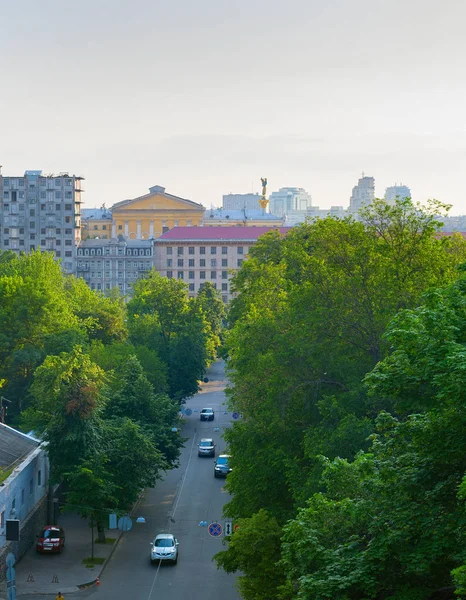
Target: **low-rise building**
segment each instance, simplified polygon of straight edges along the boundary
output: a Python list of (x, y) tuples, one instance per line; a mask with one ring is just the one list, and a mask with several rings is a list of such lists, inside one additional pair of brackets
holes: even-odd
[(205, 211), (201, 224), (201, 226), (211, 227), (220, 226), (229, 227), (236, 226), (257, 226), (278, 227), (283, 226), (285, 218), (278, 217), (260, 208), (250, 209), (235, 209), (213, 208)]
[[(0, 422), (0, 574), (4, 576), (5, 562), (5, 556), (10, 552), (15, 553), (18, 561), (36, 540), (36, 535), (42, 526), (47, 524), (49, 509), (48, 503), (49, 481), (49, 461), (45, 450), (39, 441)], [(20, 523), (20, 542), (6, 542), (5, 535), (6, 523), (7, 519), (18, 519)]]
[(132, 294), (134, 282), (154, 267), (154, 240), (140, 240), (126, 239), (122, 237), (118, 239), (88, 239), (81, 242), (77, 249), (76, 276), (83, 278), (91, 289), (107, 293), (113, 288), (117, 287), (123, 296), (130, 297)]
[(91, 238), (108, 239), (111, 237), (112, 229), (112, 215), (111, 210), (107, 209), (104, 204), (101, 208), (96, 208), (82, 209), (82, 234), (81, 236), (83, 240)]
[(160, 274), (170, 278), (174, 277), (188, 284), (190, 296), (195, 296), (206, 281), (211, 282), (215, 288), (219, 290), (225, 303), (229, 302), (234, 295), (231, 289), (231, 279), (247, 257), (250, 247), (255, 244), (260, 236), (270, 231), (278, 229), (281, 234), (286, 234), (290, 228), (282, 227), (277, 228), (269, 227), (230, 227), (215, 226), (211, 227), (175, 227), (155, 240), (155, 267)]

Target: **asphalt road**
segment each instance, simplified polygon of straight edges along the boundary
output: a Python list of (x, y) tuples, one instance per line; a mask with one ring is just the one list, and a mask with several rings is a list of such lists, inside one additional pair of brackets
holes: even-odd
[[(188, 418), (181, 434), (188, 439), (182, 452), (179, 468), (168, 473), (163, 481), (158, 482), (155, 488), (148, 490), (139, 505), (135, 516), (144, 516), (146, 524), (134, 523), (131, 531), (124, 534), (102, 576), (100, 586), (82, 594), (100, 600), (154, 600), (158, 598), (184, 600), (240, 600), (235, 587), (236, 577), (218, 570), (212, 560), (213, 555), (224, 548), (221, 538), (215, 538), (208, 534), (208, 528), (199, 526), (200, 521), (224, 523), (221, 510), (229, 497), (224, 488), (224, 480), (213, 478), (213, 458), (197, 456), (197, 443), (201, 437), (213, 437), (217, 445), (217, 454), (223, 452), (225, 447), (221, 435), (225, 428), (231, 425), (231, 414), (225, 414), (225, 376), (222, 363), (214, 364), (208, 375), (210, 380), (208, 384), (204, 384), (201, 392), (187, 402), (186, 407), (194, 411)], [(150, 542), (159, 532), (172, 532), (179, 541), (179, 557), (177, 565), (151, 565), (149, 560)], [(199, 410), (204, 407), (213, 407), (216, 413), (214, 422), (199, 422)]]

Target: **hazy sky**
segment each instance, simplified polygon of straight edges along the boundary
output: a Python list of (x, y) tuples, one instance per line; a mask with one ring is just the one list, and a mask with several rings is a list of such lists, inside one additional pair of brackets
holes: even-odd
[(26, 169), (42, 169), (45, 173), (67, 171), (85, 176), (85, 207), (105, 205), (146, 193), (151, 185), (163, 185), (169, 192), (205, 204), (221, 205), (222, 193), (260, 191), (260, 177), (267, 176), (270, 192), (284, 186), (304, 187), (312, 194), (314, 206), (348, 205), (349, 196), (362, 171), (376, 178), (376, 196), (383, 196), (386, 187), (400, 181), (410, 186), (416, 201), (433, 197), (454, 205), (451, 214), (466, 214), (466, 2), (462, 0), (68, 0), (5, 0), (0, 3), (0, 160), (4, 175), (19, 175)]

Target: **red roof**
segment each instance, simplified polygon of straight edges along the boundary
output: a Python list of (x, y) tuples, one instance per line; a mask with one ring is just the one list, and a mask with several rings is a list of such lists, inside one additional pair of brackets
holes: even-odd
[(165, 241), (198, 240), (208, 241), (223, 240), (256, 240), (262, 235), (270, 231), (277, 230), (283, 235), (289, 232), (292, 227), (281, 227), (249, 226), (245, 227), (237, 226), (208, 226), (204, 227), (194, 226), (191, 227), (183, 226), (181, 227), (175, 227), (158, 237), (157, 241)]

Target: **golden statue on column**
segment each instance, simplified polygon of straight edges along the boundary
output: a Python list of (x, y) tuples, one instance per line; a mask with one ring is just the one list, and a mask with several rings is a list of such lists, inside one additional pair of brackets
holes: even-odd
[(267, 178), (261, 178), (262, 188), (262, 195), (260, 199), (259, 200), (260, 207), (265, 211), (269, 202), (270, 201), (266, 198)]

